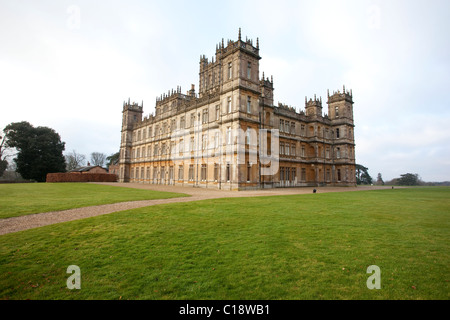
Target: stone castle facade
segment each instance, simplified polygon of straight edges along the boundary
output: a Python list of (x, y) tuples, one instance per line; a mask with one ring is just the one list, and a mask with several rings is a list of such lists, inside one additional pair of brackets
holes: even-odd
[(258, 38), (255, 46), (252, 40), (242, 41), (240, 29), (238, 40), (218, 43), (215, 56), (210, 62), (205, 56), (200, 56), (199, 88), (197, 93), (194, 85), (184, 94), (179, 86), (156, 99), (155, 113), (143, 117), (143, 104), (124, 102), (119, 165), (119, 181), (204, 187), (231, 190), (240, 190), (262, 188), (312, 186), (356, 186), (355, 169), (355, 150), (352, 90), (335, 91), (327, 97), (328, 113), (323, 115), (322, 98), (305, 98), (305, 109), (298, 111), (283, 104), (274, 105), (274, 87), (273, 78), (260, 77), (259, 62), (261, 58)]

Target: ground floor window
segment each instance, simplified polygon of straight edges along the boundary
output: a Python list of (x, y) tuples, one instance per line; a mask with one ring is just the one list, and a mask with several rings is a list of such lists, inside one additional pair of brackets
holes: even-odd
[(219, 166), (218, 164), (214, 164), (214, 180), (217, 181), (219, 180)]
[(206, 181), (207, 179), (207, 166), (206, 164), (202, 164), (201, 167), (201, 181)]
[(194, 165), (192, 164), (190, 165), (189, 166), (188, 179), (191, 181), (195, 180), (194, 179)]
[(178, 175), (178, 179), (180, 180), (184, 180), (184, 170), (183, 165), (181, 165), (179, 166)]
[(306, 170), (305, 168), (301, 168), (301, 181), (305, 182), (306, 180)]

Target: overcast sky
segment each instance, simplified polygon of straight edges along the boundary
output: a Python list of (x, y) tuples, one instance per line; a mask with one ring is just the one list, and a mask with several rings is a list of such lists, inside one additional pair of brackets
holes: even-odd
[(180, 85), (185, 93), (193, 83), (198, 90), (199, 57), (204, 54), (210, 58), (214, 56), (216, 45), (223, 39), (237, 40), (239, 26), (244, 38), (259, 39), (261, 60), (259, 73), (274, 77), (275, 101), (303, 110), (305, 97), (320, 96), (326, 102), (327, 90), (352, 89), (354, 102), (356, 161), (369, 168), (369, 173), (375, 178), (380, 171), (386, 181), (407, 172), (417, 173), (426, 181), (450, 180), (450, 112), (448, 96), (450, 92), (450, 1), (349, 0), (295, 1), (271, 0), (241, 1), (126, 1), (0, 0), (0, 129), (12, 122), (27, 121), (36, 126), (47, 126), (55, 129), (66, 143), (66, 152), (74, 150), (89, 157), (91, 152), (101, 152), (109, 155), (119, 150), (123, 100), (144, 101), (144, 114), (153, 113), (156, 97)]

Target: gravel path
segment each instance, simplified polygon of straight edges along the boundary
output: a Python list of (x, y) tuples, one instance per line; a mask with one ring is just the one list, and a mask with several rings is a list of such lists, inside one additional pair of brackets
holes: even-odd
[[(312, 187), (302, 188), (271, 189), (248, 191), (227, 191), (212, 189), (175, 186), (166, 186), (131, 183), (99, 183), (99, 184), (133, 188), (174, 192), (189, 194), (190, 197), (123, 202), (114, 204), (100, 205), (81, 208), (35, 214), (4, 219), (0, 219), (0, 235), (6, 234), (39, 227), (63, 222), (76, 220), (131, 209), (161, 204), (186, 202), (210, 199), (234, 197), (245, 197), (264, 196), (312, 193)], [(360, 191), (386, 188), (390, 187), (372, 187), (330, 187), (316, 188), (318, 193), (356, 191)]]

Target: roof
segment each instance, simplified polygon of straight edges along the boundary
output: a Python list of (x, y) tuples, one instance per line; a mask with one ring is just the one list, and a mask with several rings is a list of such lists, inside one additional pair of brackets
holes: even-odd
[(89, 171), (94, 168), (98, 167), (102, 169), (106, 170), (106, 169), (100, 166), (82, 166), (84, 167), (79, 167), (69, 171), (67, 172), (85, 172)]

